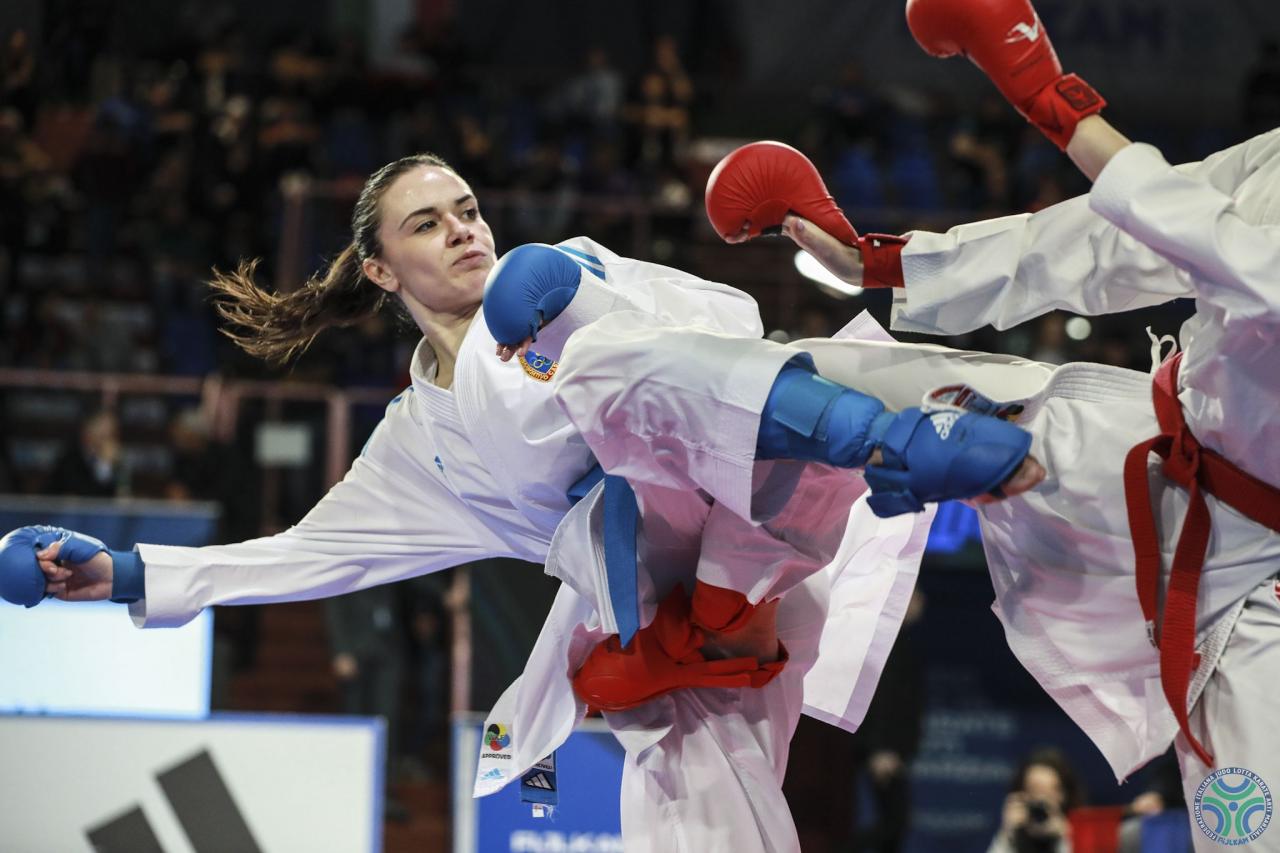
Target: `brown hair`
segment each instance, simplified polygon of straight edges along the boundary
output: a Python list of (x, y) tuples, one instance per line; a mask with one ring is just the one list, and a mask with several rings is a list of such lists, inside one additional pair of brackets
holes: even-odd
[(1083, 805), (1086, 799), (1085, 789), (1075, 769), (1062, 751), (1052, 747), (1041, 747), (1036, 749), (1022, 760), (1018, 766), (1011, 781), (1010, 790), (1014, 792), (1025, 791), (1026, 779), (1031, 767), (1043, 766), (1053, 770), (1058, 777), (1063, 791), (1064, 799), (1062, 809), (1064, 813)]
[(381, 197), (400, 175), (424, 165), (455, 171), (441, 158), (428, 152), (400, 158), (382, 167), (366, 181), (355, 204), (352, 216), (352, 241), (328, 265), (295, 291), (281, 294), (262, 289), (253, 279), (259, 260), (242, 261), (234, 272), (215, 271), (209, 286), (214, 290), (215, 308), (229, 326), (222, 331), (247, 353), (275, 363), (286, 362), (307, 349), (317, 336), (327, 328), (354, 325), (377, 313), (387, 301), (389, 294), (364, 279), (362, 261), (378, 256), (382, 249), (378, 236)]

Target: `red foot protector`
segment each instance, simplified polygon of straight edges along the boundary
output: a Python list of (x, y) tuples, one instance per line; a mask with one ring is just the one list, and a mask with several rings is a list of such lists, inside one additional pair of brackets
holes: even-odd
[(626, 710), (677, 689), (695, 687), (762, 687), (784, 668), (786, 661), (785, 653), (778, 661), (762, 664), (754, 657), (707, 660), (700, 651), (706, 636), (690, 619), (690, 600), (683, 587), (677, 584), (660, 604), (653, 622), (638, 631), (629, 646), (623, 649), (615, 634), (594, 648), (573, 679), (575, 694), (590, 706), (607, 711)]

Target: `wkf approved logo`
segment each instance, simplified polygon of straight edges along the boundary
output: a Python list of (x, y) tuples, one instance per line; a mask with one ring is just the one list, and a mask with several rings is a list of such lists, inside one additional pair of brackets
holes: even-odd
[(499, 752), (510, 745), (510, 736), (506, 727), (499, 723), (492, 723), (487, 727), (484, 737), (484, 741), (488, 748), (494, 752)]
[(1193, 801), (1193, 817), (1197, 826), (1209, 839), (1227, 846), (1239, 846), (1255, 840), (1265, 832), (1272, 818), (1273, 802), (1269, 788), (1262, 778), (1246, 768), (1228, 767), (1216, 771), (1205, 778), (1198, 788)]

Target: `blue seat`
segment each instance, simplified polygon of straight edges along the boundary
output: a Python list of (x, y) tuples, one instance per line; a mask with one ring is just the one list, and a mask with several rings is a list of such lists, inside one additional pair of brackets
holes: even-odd
[(1193, 849), (1189, 815), (1186, 811), (1177, 810), (1164, 812), (1144, 818), (1141, 824), (1141, 853), (1191, 853)]

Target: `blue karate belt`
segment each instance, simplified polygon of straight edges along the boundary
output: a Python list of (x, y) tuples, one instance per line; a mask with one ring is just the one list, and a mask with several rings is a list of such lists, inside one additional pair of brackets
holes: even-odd
[[(567, 495), (571, 504), (576, 504), (603, 479), (603, 525), (605, 540), (605, 559), (609, 598), (617, 624), (620, 641), (625, 648), (639, 628), (636, 540), (638, 517), (638, 504), (633, 490), (625, 478), (605, 474), (601, 466), (597, 463), (587, 474), (569, 488)], [(535, 816), (547, 816), (558, 806), (558, 790), (555, 751), (522, 775), (520, 787), (521, 802), (532, 804)]]
[(638, 520), (638, 504), (633, 490), (625, 478), (606, 474), (598, 463), (586, 475), (570, 487), (567, 493), (572, 504), (584, 497), (599, 481), (604, 480), (603, 501), (603, 520), (605, 564), (609, 598), (615, 618), (621, 645), (625, 648), (639, 629), (638, 586), (636, 547)]

